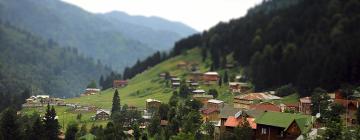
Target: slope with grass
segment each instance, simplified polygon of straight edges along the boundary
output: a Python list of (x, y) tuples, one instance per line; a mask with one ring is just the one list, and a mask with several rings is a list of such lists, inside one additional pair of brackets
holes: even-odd
[[(187, 74), (189, 70), (177, 68), (177, 64), (180, 62), (186, 62), (195, 63), (199, 64), (199, 68), (200, 72), (205, 72), (209, 70), (209, 66), (210, 61), (206, 60), (205, 62), (202, 62), (201, 51), (198, 47), (187, 52), (175, 57), (165, 61), (147, 70), (131, 79), (128, 86), (124, 88), (119, 89), (121, 104), (126, 104), (142, 108), (145, 107), (145, 100), (150, 98), (159, 100), (165, 102), (167, 102), (172, 95), (173, 89), (166, 85), (166, 81), (159, 77), (159, 73), (168, 72), (172, 75), (178, 76), (183, 79)], [(101, 108), (105, 108), (110, 109), (112, 102), (112, 97), (115, 89), (107, 89), (96, 95), (87, 96), (67, 99), (66, 100), (67, 103), (74, 103), (82, 105), (94, 105)], [(218, 98), (232, 104), (232, 99), (233, 95), (229, 93), (227, 85), (223, 84), (221, 87), (217, 85), (208, 86), (202, 85), (198, 87), (207, 91), (212, 88), (217, 89), (219, 94)], [(231, 73), (240, 73), (239, 68), (235, 68), (227, 71)], [(219, 73), (223, 74), (225, 70), (220, 70)]]

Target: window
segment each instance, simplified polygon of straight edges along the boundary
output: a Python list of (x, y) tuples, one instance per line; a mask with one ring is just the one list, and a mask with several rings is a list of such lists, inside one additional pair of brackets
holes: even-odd
[(261, 134), (266, 134), (267, 131), (266, 128), (262, 128), (261, 130)]

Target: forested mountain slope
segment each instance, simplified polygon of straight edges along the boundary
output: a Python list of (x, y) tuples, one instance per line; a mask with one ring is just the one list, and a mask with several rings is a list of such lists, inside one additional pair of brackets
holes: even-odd
[(220, 23), (208, 31), (181, 40), (177, 42), (171, 54), (173, 56), (183, 53), (186, 50), (196, 47), (202, 48), (202, 56), (205, 58), (209, 57), (212, 61), (212, 69), (222, 69), (226, 66), (229, 56), (235, 60), (237, 66), (245, 67), (245, 72), (255, 86), (256, 90), (271, 90), (283, 85), (290, 83), (294, 85), (300, 90), (302, 95), (308, 94), (316, 87), (321, 87), (331, 91), (340, 87), (345, 84), (356, 85), (360, 84), (360, 27), (360, 0), (349, 0), (345, 1), (337, 0), (298, 0), (294, 1), (282, 0), (269, 0), (249, 10), (248, 14), (244, 17), (232, 20), (226, 23)]
[(62, 48), (57, 45), (57, 43), (44, 41), (23, 30), (14, 27), (8, 24), (2, 24), (1, 22), (0, 27), (0, 90), (2, 94), (16, 94), (21, 92), (26, 89), (30, 90), (32, 94), (47, 94), (59, 97), (69, 97), (77, 95), (83, 92), (89, 82), (89, 81), (98, 79), (101, 74), (106, 74), (110, 73), (110, 69), (100, 64), (95, 64), (93, 59), (82, 57), (84, 56), (79, 55), (77, 49), (73, 48)]
[[(0, 0), (0, 18), (4, 21), (9, 22), (15, 26), (28, 31), (46, 39), (51, 39), (66, 47), (74, 47), (78, 49), (80, 53), (100, 60), (107, 65), (112, 66), (115, 70), (120, 71), (126, 66), (134, 64), (136, 60), (144, 58), (157, 50), (163, 50), (171, 48), (174, 42), (185, 35), (179, 34), (174, 30), (154, 30), (146, 26), (149, 23), (144, 20), (138, 24), (133, 24), (124, 20), (121, 21), (101, 14), (93, 14), (85, 11), (77, 7), (58, 0)], [(166, 22), (170, 25), (176, 23)], [(187, 29), (192, 30), (189, 26)]]

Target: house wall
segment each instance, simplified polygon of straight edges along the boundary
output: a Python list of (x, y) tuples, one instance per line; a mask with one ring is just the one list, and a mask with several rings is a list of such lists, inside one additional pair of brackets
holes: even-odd
[[(281, 136), (281, 130), (282, 132), (283, 128), (274, 127), (260, 124), (257, 124), (257, 127), (255, 135), (256, 135), (256, 139), (259, 140), (275, 140), (284, 139)], [(264, 131), (267, 133), (262, 133), (262, 131)], [(262, 130), (263, 129), (265, 130)]]

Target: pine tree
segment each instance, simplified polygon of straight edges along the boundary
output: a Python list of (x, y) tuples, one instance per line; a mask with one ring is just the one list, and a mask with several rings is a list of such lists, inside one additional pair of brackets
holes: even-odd
[(17, 121), (17, 117), (15, 109), (9, 108), (2, 113), (0, 121), (0, 130), (1, 130), (0, 134), (2, 134), (2, 138), (5, 140), (16, 140), (20, 139), (20, 131), (19, 126), (16, 121)]
[(30, 138), (38, 140), (42, 140), (45, 139), (44, 131), (45, 131), (44, 125), (39, 116), (36, 116), (36, 118), (32, 126), (32, 131), (30, 135)]
[(120, 106), (120, 99), (119, 94), (117, 89), (116, 89), (113, 96), (112, 104), (111, 115), (115, 113), (119, 113), (121, 109)]
[(226, 85), (229, 81), (228, 78), (229, 80), (228, 73), (226, 70), (224, 73), (223, 81)]
[(105, 83), (104, 78), (102, 74), (99, 81), (100, 88), (101, 87), (103, 90), (105, 86), (104, 85), (104, 81)]
[(44, 121), (46, 133), (46, 138), (53, 140), (54, 139), (58, 139), (59, 129), (60, 127), (58, 121), (56, 117), (56, 112), (53, 106), (50, 109), (50, 105), (48, 103), (47, 108), (47, 112), (46, 110)]
[(78, 131), (78, 124), (74, 123), (70, 123), (67, 128), (67, 130), (65, 134), (65, 140), (75, 140), (76, 138), (76, 134)]

